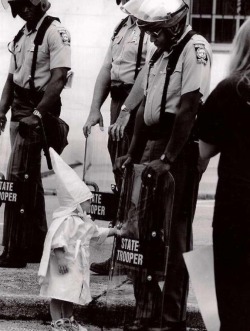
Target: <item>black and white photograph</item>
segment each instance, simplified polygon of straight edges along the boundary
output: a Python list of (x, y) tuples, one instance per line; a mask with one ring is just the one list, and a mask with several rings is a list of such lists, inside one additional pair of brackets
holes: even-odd
[(0, 0), (0, 284), (0, 331), (250, 331), (250, 0)]

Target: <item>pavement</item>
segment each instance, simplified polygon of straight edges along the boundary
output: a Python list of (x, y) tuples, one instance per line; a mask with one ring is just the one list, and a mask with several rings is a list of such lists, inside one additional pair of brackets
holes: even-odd
[[(0, 268), (0, 319), (9, 320), (37, 320), (48, 321), (50, 320), (48, 299), (39, 296), (39, 287), (37, 278), (38, 264), (28, 264), (26, 268), (20, 269), (8, 269)], [(126, 297), (120, 295), (116, 296), (115, 300), (107, 311), (106, 307), (107, 298), (106, 294), (108, 282), (108, 276), (102, 276), (92, 273), (90, 279), (90, 286), (93, 300), (88, 306), (75, 306), (75, 314), (78, 319), (84, 323), (89, 325), (93, 325), (93, 330), (100, 328), (108, 322), (110, 330), (116, 330), (116, 324), (122, 321), (125, 309), (130, 310), (133, 305), (134, 301), (132, 285), (127, 284)], [(197, 207), (198, 218), (206, 218), (207, 225), (204, 227), (194, 221), (194, 227), (199, 237), (194, 237), (194, 248), (206, 245), (211, 244), (211, 214), (213, 205), (213, 201), (217, 178), (217, 166), (218, 158), (214, 158), (210, 162), (209, 166), (202, 178), (199, 191), (199, 199)], [(188, 307), (187, 322), (190, 330), (205, 330), (204, 325), (194, 293), (191, 285), (188, 300)], [(57, 199), (55, 195), (54, 178), (53, 174), (49, 172), (44, 172), (43, 180), (46, 196), (45, 195), (48, 224), (51, 219), (52, 211), (58, 206)], [(109, 257), (111, 251), (113, 239), (109, 238), (100, 251), (91, 249), (91, 255), (90, 262), (95, 261), (102, 261)], [(204, 200), (210, 204), (211, 210), (209, 215), (204, 216), (200, 208), (204, 202)], [(74, 167), (80, 176), (82, 176), (82, 166), (77, 163)], [(96, 221), (101, 225), (107, 226), (107, 222), (103, 221)], [(0, 210), (0, 220), (2, 219), (3, 213), (3, 206)], [(199, 235), (202, 231), (201, 237)]]

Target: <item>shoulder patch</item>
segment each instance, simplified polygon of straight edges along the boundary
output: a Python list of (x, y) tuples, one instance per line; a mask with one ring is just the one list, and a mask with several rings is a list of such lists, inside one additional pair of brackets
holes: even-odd
[(205, 45), (202, 43), (195, 43), (194, 45), (196, 54), (197, 62), (197, 63), (201, 63), (205, 65), (207, 64), (208, 60), (207, 51), (206, 53)]
[(61, 37), (62, 41), (65, 45), (70, 45), (70, 36), (67, 30), (63, 28), (59, 28), (61, 29), (58, 29), (58, 31)]

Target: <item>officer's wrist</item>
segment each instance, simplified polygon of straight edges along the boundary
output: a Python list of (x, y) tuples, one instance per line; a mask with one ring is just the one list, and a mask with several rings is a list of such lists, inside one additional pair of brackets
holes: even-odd
[(128, 109), (124, 103), (121, 107), (121, 111), (125, 113), (130, 113), (131, 111), (129, 108)]
[(39, 111), (35, 108), (33, 112), (33, 116), (34, 115), (40, 118), (41, 120), (42, 118), (42, 114), (39, 112), (41, 111)]
[(173, 163), (173, 161), (168, 157), (166, 153), (163, 153), (160, 158), (161, 161), (166, 164), (170, 166), (168, 167), (171, 167)]

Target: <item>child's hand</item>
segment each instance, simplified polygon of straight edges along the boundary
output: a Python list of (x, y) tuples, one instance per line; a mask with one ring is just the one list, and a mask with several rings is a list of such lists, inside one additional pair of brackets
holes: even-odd
[(54, 252), (57, 259), (59, 272), (60, 274), (64, 274), (68, 272), (69, 271), (67, 259), (66, 261), (65, 256), (64, 249), (61, 247), (59, 247), (54, 249)]
[(57, 261), (58, 263), (58, 267), (60, 275), (61, 274), (66, 274), (69, 270), (67, 260), (63, 257), (59, 257)]

